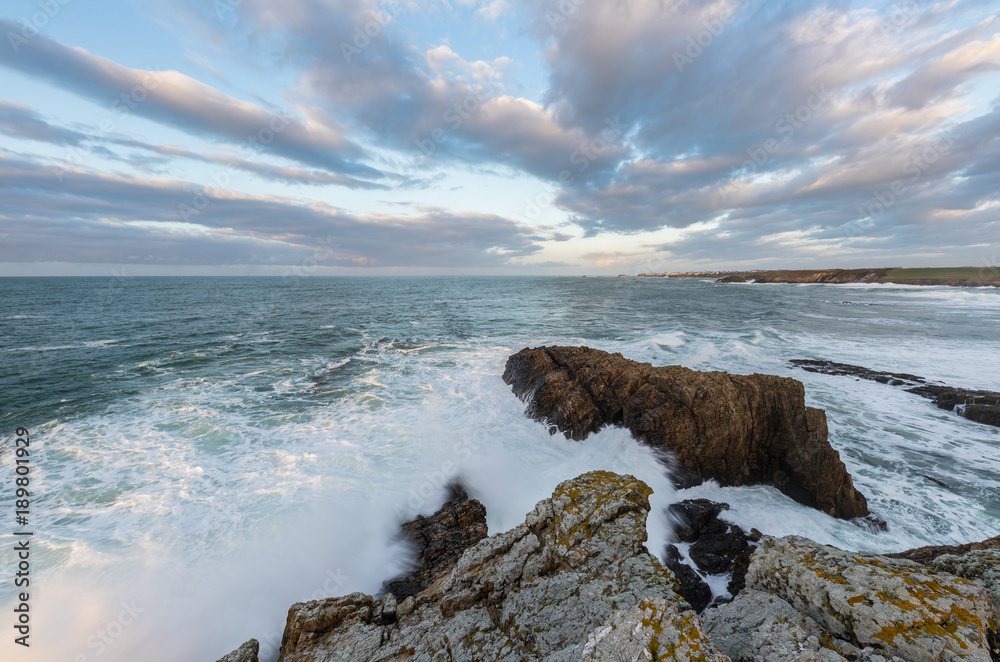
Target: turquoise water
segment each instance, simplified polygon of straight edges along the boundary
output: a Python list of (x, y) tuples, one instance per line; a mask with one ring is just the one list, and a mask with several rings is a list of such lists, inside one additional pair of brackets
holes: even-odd
[[(699, 280), (584, 278), (299, 278), (0, 279), (0, 411), (4, 489), (0, 512), (10, 522), (13, 430), (22, 425), (33, 431), (35, 643), (25, 660), (138, 660), (214, 659), (255, 635), (272, 658), (288, 606), (294, 601), (359, 590), (371, 592), (406, 562), (406, 551), (392, 540), (399, 521), (438, 507), (445, 483), (457, 476), (487, 505), (491, 533), (513, 526), (560, 481), (596, 467), (632, 473), (653, 485), (655, 507), (695, 495), (727, 500), (732, 520), (776, 535), (798, 533), (848, 548), (886, 551), (931, 543), (964, 542), (1000, 533), (1000, 429), (974, 424), (892, 387), (788, 368), (790, 358), (822, 358), (938, 379), (954, 385), (1000, 390), (1000, 291), (888, 286), (719, 285)], [(657, 364), (792, 376), (805, 382), (808, 404), (827, 409), (832, 442), (890, 532), (875, 536), (800, 506), (770, 488), (723, 488), (710, 484), (674, 493), (654, 456), (622, 430), (605, 430), (581, 444), (552, 436), (523, 416), (523, 406), (499, 379), (507, 356), (523, 347), (554, 343), (589, 345)], [(650, 520), (650, 547), (658, 552), (670, 529), (658, 512)], [(0, 586), (1, 611), (10, 614), (14, 587), (4, 578)], [(143, 610), (122, 625), (123, 602)], [(12, 547), (11, 524), (0, 531), (0, 545)], [(12, 643), (0, 641), (5, 660)]]

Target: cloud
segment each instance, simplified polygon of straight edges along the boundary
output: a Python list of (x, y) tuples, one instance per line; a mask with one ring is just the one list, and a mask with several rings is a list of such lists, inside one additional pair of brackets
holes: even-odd
[[(155, 71), (129, 68), (79, 48), (72, 48), (41, 35), (37, 35), (15, 49), (0, 47), (0, 63), (25, 74), (42, 77), (78, 94), (108, 107), (109, 113), (105, 121), (113, 127), (118, 118), (133, 113), (211, 140), (235, 143), (250, 153), (263, 152), (285, 157), (304, 164), (330, 171), (371, 178), (381, 177), (381, 173), (357, 160), (364, 155), (362, 150), (334, 127), (314, 121), (302, 121), (284, 113), (234, 98), (177, 71)], [(20, 26), (0, 18), (0, 33), (19, 32)]]
[(10, 235), (0, 247), (0, 260), (58, 262), (120, 263), (134, 261), (138, 255), (148, 264), (310, 264), (365, 267), (476, 267), (503, 266), (511, 259), (535, 254), (539, 249), (531, 230), (500, 216), (434, 209), (411, 216), (349, 214), (318, 201), (270, 195), (250, 195), (163, 178), (141, 178), (50, 166), (0, 153), (0, 218)]
[(85, 134), (72, 130), (55, 126), (48, 122), (37, 112), (22, 104), (6, 102), (0, 99), (0, 132), (16, 138), (47, 142), (62, 145), (76, 146), (88, 138)]

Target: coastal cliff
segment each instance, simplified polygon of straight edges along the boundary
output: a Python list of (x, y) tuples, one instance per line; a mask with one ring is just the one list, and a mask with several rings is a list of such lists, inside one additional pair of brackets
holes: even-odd
[(608, 425), (627, 427), (639, 441), (671, 453), (678, 463), (673, 473), (680, 486), (690, 486), (713, 478), (723, 485), (773, 485), (795, 500), (839, 518), (850, 519), (868, 516), (867, 499), (857, 490), (838, 453), (828, 442), (825, 412), (804, 405), (804, 387), (798, 380), (768, 375), (733, 375), (722, 372), (698, 372), (679, 366), (657, 367), (591, 348), (555, 346), (521, 350), (509, 358), (502, 378), (529, 405), (526, 414), (577, 441)]
[[(1000, 592), (1000, 552), (984, 545), (948, 549), (955, 554), (930, 555), (928, 566), (911, 560), (841, 550), (799, 537), (763, 537), (750, 554), (744, 586), (733, 601), (697, 614), (683, 596), (673, 573), (648, 552), (645, 544), (650, 488), (633, 477), (598, 470), (561, 483), (549, 498), (540, 501), (519, 526), (481, 540), (464, 551), (455, 565), (422, 590), (400, 602), (390, 592), (378, 597), (360, 593), (293, 604), (289, 610), (278, 662), (370, 661), (375, 662), (639, 661), (676, 662), (1000, 662), (997, 603)], [(224, 662), (257, 662), (257, 643), (252, 640), (224, 658)], [(694, 519), (708, 522), (713, 516), (699, 505)], [(439, 521), (462, 527), (458, 520), (446, 515)]]

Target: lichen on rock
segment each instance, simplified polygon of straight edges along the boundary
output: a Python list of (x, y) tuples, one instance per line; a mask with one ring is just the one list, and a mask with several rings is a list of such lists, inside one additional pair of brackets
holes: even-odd
[(985, 588), (970, 581), (935, 571), (913, 562), (844, 551), (795, 536), (780, 539), (766, 538), (753, 556), (747, 576), (748, 587), (768, 592), (781, 598), (801, 613), (810, 617), (833, 636), (860, 646), (873, 646), (913, 662), (935, 662), (946, 660), (992, 661), (998, 617)]
[(707, 639), (693, 610), (676, 592), (674, 578), (645, 548), (649, 487), (635, 478), (597, 470), (558, 485), (551, 498), (539, 502), (520, 527), (484, 539), (467, 549), (451, 572), (398, 605), (390, 593), (378, 599), (362, 594), (296, 604), (289, 610), (280, 662), (313, 662), (339, 660), (408, 661), (577, 660), (638, 660), (723, 662), (727, 659)]

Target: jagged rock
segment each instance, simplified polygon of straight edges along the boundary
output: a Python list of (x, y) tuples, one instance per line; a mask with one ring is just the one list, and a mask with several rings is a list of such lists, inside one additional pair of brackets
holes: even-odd
[[(675, 523), (674, 534), (680, 542), (692, 543), (687, 555), (703, 574), (731, 574), (727, 588), (731, 596), (737, 595), (745, 585), (744, 580), (753, 548), (750, 543), (755, 540), (736, 525), (718, 518), (721, 511), (729, 509), (729, 505), (704, 499), (693, 499), (672, 504), (668, 509), (668, 514)], [(712, 602), (712, 593), (710, 588), (697, 572), (685, 564), (678, 548), (674, 545), (667, 545), (665, 553), (665, 563), (678, 579), (682, 594), (699, 613)], [(717, 596), (715, 604), (727, 601), (725, 597)]]
[(691, 565), (686, 563), (676, 545), (667, 545), (665, 551), (664, 565), (672, 572), (678, 583), (680, 593), (696, 612), (700, 613), (713, 601), (713, 592), (711, 588)]
[(911, 560), (929, 566), (935, 558), (944, 555), (964, 555), (972, 551), (992, 549), (1000, 549), (1000, 535), (983, 541), (949, 546), (927, 546), (908, 550), (884, 555), (891, 558)]
[(768, 592), (786, 601), (797, 611), (811, 618), (832, 635), (860, 647), (871, 646), (913, 662), (938, 662), (944, 660), (965, 660), (983, 662), (1000, 659), (1000, 652), (994, 652), (999, 624), (997, 614), (984, 587), (967, 580), (934, 571), (913, 562), (848, 552), (795, 536), (781, 539), (765, 538), (753, 556), (747, 576), (747, 587)]
[(986, 549), (969, 551), (961, 555), (947, 554), (939, 556), (931, 562), (931, 566), (936, 570), (974, 581), (985, 587), (996, 609), (1000, 612), (1000, 549)]
[(551, 425), (550, 432), (561, 431), (570, 439), (579, 440), (607, 425), (626, 426), (638, 440), (674, 454), (683, 487), (714, 478), (724, 485), (772, 485), (799, 502), (840, 518), (848, 519), (868, 515), (867, 500), (856, 488), (838, 453), (828, 442), (824, 411), (805, 407), (803, 385), (794, 379), (765, 375), (732, 375), (722, 372), (698, 372), (679, 366), (656, 367), (586, 347), (542, 347), (523, 350), (509, 357), (503, 377), (517, 395), (528, 401), (527, 415)]
[(905, 391), (933, 400), (938, 408), (953, 411), (964, 418), (988, 425), (1000, 426), (1000, 393), (988, 391), (963, 389), (929, 382), (922, 377), (906, 373), (895, 373), (872, 370), (864, 367), (823, 360), (801, 359), (793, 359), (788, 363), (807, 371), (825, 374), (850, 376), (896, 386), (906, 386)]
[(418, 516), (415, 520), (401, 525), (401, 536), (415, 547), (416, 555), (415, 567), (408, 573), (387, 582), (383, 588), (394, 595), (398, 602), (417, 594), (432, 583), (440, 575), (448, 572), (453, 568), (464, 551), (487, 536), (486, 509), (480, 502), (469, 498), (463, 487), (454, 483), (450, 488), (449, 498), (436, 513), (429, 517)]
[(217, 662), (258, 662), (259, 646), (259, 642), (255, 639), (251, 639), (242, 645), (236, 650), (219, 659)]
[(363, 594), (297, 604), (290, 608), (279, 660), (283, 662), (312, 662), (340, 660), (392, 661), (500, 661), (639, 660), (723, 662), (728, 659), (713, 647), (702, 631), (696, 615), (676, 592), (673, 576), (644, 548), (649, 488), (635, 478), (597, 471), (560, 484), (551, 497), (538, 503), (522, 525), (480, 541), (464, 553), (455, 568), (419, 594), (398, 604), (390, 592), (378, 600)]

